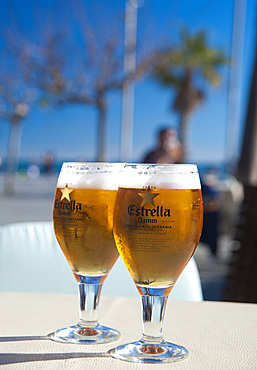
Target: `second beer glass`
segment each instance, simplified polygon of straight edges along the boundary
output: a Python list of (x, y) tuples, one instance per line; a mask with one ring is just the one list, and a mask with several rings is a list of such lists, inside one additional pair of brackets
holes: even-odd
[(122, 345), (110, 351), (111, 356), (124, 360), (135, 362), (155, 363), (176, 361), (187, 357), (188, 352), (184, 347), (163, 341), (162, 332), (162, 324), (167, 298), (182, 271), (194, 253), (199, 240), (202, 228), (203, 211), (201, 189), (197, 167), (193, 165), (138, 165), (125, 165), (123, 179), (120, 184), (117, 195), (114, 212), (114, 235), (117, 247), (122, 258), (132, 277), (141, 296), (143, 317), (143, 337), (138, 341)]
[(52, 340), (71, 343), (90, 344), (106, 343), (118, 339), (120, 335), (118, 331), (103, 326), (98, 323), (97, 317), (100, 294), (102, 285), (118, 257), (118, 253), (113, 238), (113, 211), (120, 174), (123, 168), (122, 164), (100, 163), (64, 163), (58, 179), (53, 212), (54, 230), (60, 246), (73, 272), (79, 286), (80, 316), (78, 324), (57, 331), (49, 336)]

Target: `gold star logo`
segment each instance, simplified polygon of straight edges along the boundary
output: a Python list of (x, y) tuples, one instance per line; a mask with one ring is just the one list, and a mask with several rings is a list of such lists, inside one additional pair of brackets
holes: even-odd
[(67, 199), (70, 203), (70, 198), (69, 194), (75, 189), (69, 189), (67, 184), (66, 183), (66, 187), (62, 189), (60, 189), (62, 193), (62, 195), (60, 201), (64, 200), (62, 199)]
[(149, 187), (148, 185), (147, 191), (143, 193), (139, 193), (138, 192), (139, 196), (143, 198), (142, 201), (141, 205), (140, 205), (141, 207), (148, 203), (154, 206), (155, 206), (154, 201), (153, 199), (159, 195), (159, 193), (151, 193), (150, 185)]

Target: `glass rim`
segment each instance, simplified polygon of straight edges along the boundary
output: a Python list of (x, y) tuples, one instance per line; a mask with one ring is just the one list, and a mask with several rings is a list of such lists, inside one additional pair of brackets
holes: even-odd
[(80, 167), (91, 167), (95, 168), (99, 167), (103, 168), (104, 167), (108, 168), (109, 167), (122, 167), (127, 168), (138, 169), (140, 168), (149, 170), (160, 169), (187, 169), (191, 168), (192, 170), (189, 172), (198, 172), (198, 168), (197, 164), (191, 163), (171, 164), (145, 163), (137, 162), (133, 163), (119, 162), (90, 162), (70, 161), (66, 161), (62, 163), (61, 169), (64, 168), (71, 168), (69, 169)]
[(148, 163), (150, 164), (142, 163), (125, 163), (124, 165), (124, 169), (129, 168), (137, 170), (146, 170), (150, 172), (158, 169), (161, 170), (166, 171), (170, 171), (174, 173), (198, 173), (198, 166), (195, 164), (154, 164)]
[(197, 166), (193, 164), (146, 164), (136, 163), (134, 164), (127, 164), (124, 166), (123, 175), (119, 183), (119, 187), (126, 188), (140, 188), (149, 187), (147, 186), (165, 189), (199, 189), (201, 188), (199, 172)]
[(65, 172), (90, 171), (90, 170), (97, 171), (104, 171), (114, 169), (120, 169), (124, 167), (124, 163), (114, 162), (63, 162), (61, 168), (60, 172)]
[(57, 187), (63, 187), (67, 186), (70, 188), (93, 189), (118, 190), (119, 178), (123, 173), (124, 164), (119, 163), (103, 162), (63, 162), (58, 178), (57, 183)]
[(92, 166), (98, 166), (105, 165), (109, 166), (114, 165), (124, 165), (124, 163), (118, 162), (90, 162), (70, 161), (66, 161), (62, 163), (62, 166), (72, 165), (73, 166), (83, 165)]

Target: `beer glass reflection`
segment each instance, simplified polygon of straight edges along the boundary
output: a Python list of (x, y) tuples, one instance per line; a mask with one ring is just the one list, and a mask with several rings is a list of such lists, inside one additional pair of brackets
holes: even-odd
[(118, 253), (113, 238), (113, 210), (117, 191), (119, 174), (123, 166), (119, 164), (97, 163), (64, 163), (58, 179), (54, 203), (53, 216), (54, 228), (57, 240), (73, 272), (78, 284), (79, 292), (80, 316), (78, 324), (70, 327), (58, 330), (50, 335), (51, 340), (72, 343), (93, 344), (110, 342), (119, 338), (119, 332), (99, 324), (97, 319), (100, 294), (102, 285), (118, 257)]
[(136, 362), (172, 362), (187, 357), (188, 351), (183, 347), (164, 341), (162, 334), (162, 322), (168, 296), (182, 271), (194, 253), (201, 234), (203, 211), (199, 176), (196, 165), (126, 165), (124, 169), (124, 175), (117, 194), (114, 212), (114, 235), (117, 248), (131, 275), (141, 296), (143, 317), (143, 337), (138, 341), (120, 346), (110, 351), (111, 356), (124, 360)]

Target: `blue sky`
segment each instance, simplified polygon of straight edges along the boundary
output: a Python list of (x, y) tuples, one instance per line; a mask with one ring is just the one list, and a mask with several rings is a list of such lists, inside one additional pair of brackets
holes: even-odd
[[(243, 41), (239, 56), (239, 76), (233, 76), (242, 94), (236, 104), (237, 114), (234, 125), (230, 126), (230, 132), (235, 131), (236, 135), (231, 144), (232, 135), (228, 134), (228, 107), (229, 67), (224, 67), (221, 71), (223, 81), (219, 89), (212, 89), (206, 86), (206, 101), (191, 116), (187, 132), (187, 161), (196, 163), (225, 161), (229, 155), (237, 156), (240, 145), (252, 61), (254, 40), (254, 31), (256, 27), (256, 0), (248, 1), (244, 20), (245, 24), (241, 34)], [(144, 0), (138, 11), (138, 53), (143, 48), (151, 47), (161, 42), (169, 42), (176, 40), (179, 27), (184, 23), (192, 33), (202, 30), (207, 32), (209, 44), (221, 49), (230, 55), (232, 35), (234, 0), (179, 0), (175, 1), (161, 0)], [(46, 151), (51, 150), (58, 160), (71, 160), (82, 159), (91, 161), (96, 159), (97, 128), (96, 113), (92, 108), (81, 106), (70, 106), (59, 109), (53, 108), (46, 110), (33, 109), (24, 124), (20, 155), (27, 159), (39, 159)], [(159, 127), (165, 125), (177, 126), (178, 118), (170, 109), (173, 94), (171, 90), (162, 87), (151, 78), (136, 82), (135, 96), (133, 151), (133, 161), (140, 161), (146, 152), (155, 145), (156, 133)], [(20, 30), (31, 37), (38, 37), (40, 29), (31, 14), (31, 5), (33, 1), (25, 0), (21, 3), (17, 0), (8, 1), (0, 0), (2, 31), (4, 26), (8, 27), (9, 17), (7, 4), (15, 9), (12, 26)], [(107, 134), (106, 141), (107, 153), (106, 160), (118, 161), (120, 153), (121, 92), (109, 94), (108, 101)], [(125, 1), (91, 1), (86, 2), (88, 12), (92, 9), (90, 16), (94, 18), (97, 25), (109, 18), (108, 28), (114, 27), (113, 14), (122, 13)], [(9, 129), (7, 123), (0, 121), (0, 155), (4, 157), (7, 152)], [(40, 0), (41, 10), (45, 15), (50, 11), (53, 1)], [(227, 151), (233, 146), (233, 154)], [(64, 9), (60, 9), (60, 19)], [(63, 5), (70, 3), (64, 0)]]

